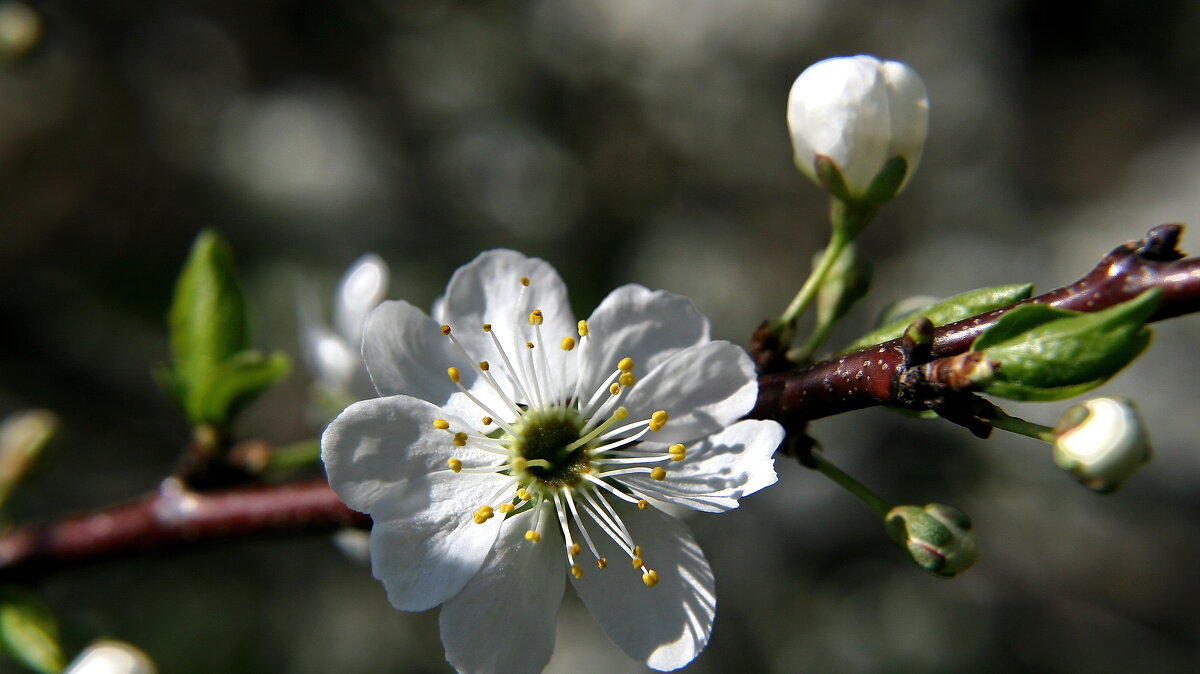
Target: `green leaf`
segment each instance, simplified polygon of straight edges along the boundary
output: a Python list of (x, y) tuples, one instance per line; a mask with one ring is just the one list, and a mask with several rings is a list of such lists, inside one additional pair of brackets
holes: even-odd
[(905, 329), (915, 318), (923, 316), (929, 319), (935, 326), (941, 326), (1009, 305), (1030, 297), (1033, 290), (1033, 284), (1013, 284), (978, 289), (962, 293), (942, 300), (924, 308), (916, 310), (895, 318), (887, 324), (861, 337), (843, 349), (842, 353), (859, 350), (876, 344), (900, 337)]
[(160, 376), (194, 422), (198, 421), (195, 409), (188, 403), (195, 399), (194, 392), (226, 359), (248, 348), (249, 338), (244, 295), (236, 277), (231, 252), (227, 243), (215, 232), (208, 230), (198, 235), (176, 285), (174, 299), (168, 314), (172, 362), (170, 376)]
[(975, 341), (971, 350), (984, 352), (988, 361), (998, 363), (993, 382), (982, 388), (984, 392), (1010, 399), (1044, 401), (1072, 397), (1097, 386), (1110, 378), (1140, 354), (1149, 342), (1151, 331), (1144, 325), (1158, 307), (1161, 291), (1156, 289), (1144, 293), (1133, 299), (1098, 312), (1078, 313), (1031, 305), (1018, 308), (1007, 314)]
[(65, 659), (58, 641), (58, 631), (56, 622), (48, 607), (33, 594), (13, 587), (0, 588), (0, 643), (5, 653), (32, 670), (46, 674), (56, 674), (65, 667)]
[(188, 407), (195, 423), (206, 422), (223, 425), (246, 404), (287, 375), (290, 370), (290, 359), (283, 352), (275, 352), (267, 356), (257, 350), (247, 350), (235, 354), (208, 372), (205, 378), (189, 392)]

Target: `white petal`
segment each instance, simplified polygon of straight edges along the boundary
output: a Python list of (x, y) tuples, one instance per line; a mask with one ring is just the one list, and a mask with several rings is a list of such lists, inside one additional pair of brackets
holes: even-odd
[[(365, 323), (362, 347), (363, 357), (372, 380), (381, 395), (409, 395), (438, 404), (446, 402), (457, 389), (447, 376), (447, 368), (462, 360), (448, 339), (440, 332), (440, 325), (421, 310), (405, 301), (385, 301), (369, 314)], [(464, 372), (464, 385), (472, 380), (473, 373), (467, 368)]]
[(344, 336), (347, 341), (356, 346), (361, 342), (363, 325), (367, 315), (385, 298), (390, 276), (386, 263), (376, 254), (366, 254), (353, 263), (343, 276), (339, 284), (334, 301), (334, 320), (339, 332)]
[(363, 366), (358, 349), (352, 349), (341, 336), (319, 324), (309, 324), (302, 330), (301, 345), (310, 373), (315, 381), (335, 391), (347, 391)]
[(756, 374), (751, 360), (742, 348), (725, 341), (715, 341), (679, 352), (659, 365), (633, 387), (625, 403), (631, 419), (644, 419), (660, 408), (668, 412), (669, 420), (663, 430), (646, 436), (645, 440), (666, 444), (695, 440), (712, 434), (737, 421), (753, 407), (758, 391)]
[(888, 91), (891, 123), (891, 142), (887, 158), (903, 156), (908, 164), (904, 182), (900, 187), (901, 190), (917, 168), (922, 154), (928, 126), (929, 103), (925, 84), (917, 72), (905, 64), (894, 61), (885, 61), (882, 68)]
[(536, 673), (541, 671), (549, 660), (554, 648), (556, 617), (565, 585), (564, 559), (560, 539), (549, 532), (544, 540), (534, 543), (524, 540), (524, 533), (531, 524), (532, 512), (524, 512), (505, 521), (500, 535), (480, 570), (459, 594), (445, 603), (440, 613), (440, 630), (448, 662), (463, 674), (475, 672)]
[(446, 418), (452, 431), (467, 424), (426, 402), (405, 396), (359, 401), (345, 410), (326, 430), (322, 438), (322, 454), (331, 486), (350, 507), (370, 514), (374, 520), (370, 544), (373, 575), (385, 583), (391, 603), (401, 610), (425, 610), (456, 594), (478, 569), (496, 537), (501, 518), (495, 517), (481, 525), (475, 524), (471, 515), (507, 479), (498, 475), (455, 474), (447, 468), (446, 459), (457, 456), (466, 466), (486, 465), (494, 460), (490, 455), (465, 447), (453, 447), (449, 433), (432, 427), (433, 418)]
[(582, 395), (589, 395), (604, 383), (604, 379), (614, 371), (619, 360), (626, 357), (632, 358), (635, 364), (634, 374), (640, 377), (683, 349), (710, 341), (708, 319), (699, 312), (689, 298), (662, 291), (652, 291), (642, 286), (630, 284), (616, 289), (603, 300), (588, 320), (589, 336), (586, 348), (583, 352), (584, 360)]
[(609, 637), (629, 655), (661, 671), (676, 669), (690, 663), (708, 643), (716, 606), (712, 572), (702, 552), (683, 523), (653, 508), (643, 511), (617, 503), (617, 509), (642, 551), (647, 568), (657, 571), (659, 582), (655, 587), (645, 587), (640, 572), (631, 568), (625, 555), (605, 536), (594, 537), (602, 554), (610, 560), (608, 569), (587, 569), (581, 579), (572, 581), (577, 592)]
[[(456, 271), (449, 283), (445, 294), (435, 305), (435, 318), (453, 328), (455, 335), (475, 360), (487, 360), (495, 365), (492, 373), (503, 383), (508, 382), (491, 338), (480, 329), (484, 323), (489, 323), (526, 383), (530, 377), (523, 366), (527, 340), (536, 342), (534, 329), (529, 322), (530, 312), (536, 309), (543, 311), (544, 321), (540, 329), (545, 342), (541, 345), (551, 368), (550, 376), (564, 389), (573, 390), (576, 376), (575, 367), (562, 369), (564, 355), (559, 345), (563, 337), (577, 335), (575, 319), (567, 298), (566, 286), (554, 268), (543, 260), (527, 257), (512, 250), (491, 250), (483, 253)], [(521, 277), (531, 280), (527, 288), (520, 283)]]
[[(707, 512), (721, 512), (737, 507), (739, 499), (776, 482), (773, 454), (784, 437), (783, 428), (774, 421), (744, 420), (687, 448), (684, 461), (661, 464), (667, 472), (667, 478), (661, 482), (643, 474), (629, 474), (614, 479), (658, 499)], [(648, 442), (640, 447), (650, 449)]]

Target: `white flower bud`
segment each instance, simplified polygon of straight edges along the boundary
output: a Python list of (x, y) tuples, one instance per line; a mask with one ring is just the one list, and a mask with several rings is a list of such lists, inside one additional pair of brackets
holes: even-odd
[(1131, 401), (1116, 397), (1099, 397), (1068, 408), (1054, 429), (1055, 439), (1053, 453), (1056, 464), (1071, 473), (1083, 484), (1094, 491), (1107, 492), (1117, 488), (1151, 458), (1152, 452), (1142, 419)]
[[(888, 168), (903, 172), (884, 179), (889, 186), (880, 193), (872, 192), (870, 200), (880, 202), (890, 198), (902, 190), (919, 163), (928, 127), (928, 99), (924, 83), (915, 70), (901, 62), (880, 60), (872, 55), (828, 58), (809, 67), (795, 80), (789, 96), (787, 116), (797, 167), (812, 179), (839, 198), (863, 199), (888, 162), (897, 158), (903, 159), (904, 166)], [(826, 157), (840, 174), (846, 194), (837, 194), (842, 189), (821, 176), (817, 164), (819, 157)]]
[(156, 674), (157, 670), (152, 660), (141, 650), (127, 643), (114, 640), (99, 640), (86, 647), (65, 670), (63, 674)]
[(978, 560), (978, 545), (968, 515), (957, 508), (939, 503), (931, 503), (923, 507), (904, 505), (893, 508), (885, 518), (885, 525), (890, 536), (905, 548), (909, 556), (917, 565), (933, 574), (947, 578), (957, 576), (972, 566)]

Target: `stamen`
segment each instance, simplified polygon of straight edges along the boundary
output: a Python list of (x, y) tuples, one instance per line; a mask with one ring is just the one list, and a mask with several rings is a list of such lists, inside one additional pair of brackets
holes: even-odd
[(526, 357), (525, 364), (531, 379), (536, 406), (541, 407), (546, 406), (543, 396), (537, 371), (534, 365), (533, 352), (535, 345), (530, 341), (525, 341), (526, 351)]
[(619, 376), (618, 381), (622, 386), (627, 388), (632, 386), (636, 380), (635, 376), (631, 373), (625, 372)]
[[(489, 335), (507, 370), (510, 374), (510, 379), (518, 398), (525, 400), (531, 400), (531, 398), (521, 383), (517, 370), (513, 366), (506, 351), (503, 347), (499, 339), (492, 330), (492, 325), (486, 322), (483, 326), (483, 331)], [(521, 413), (514, 405), (510, 405), (518, 417)]]
[(570, 568), (570, 572), (574, 578), (579, 579), (583, 576), (583, 571), (581, 567), (577, 564), (573, 564)]
[(650, 477), (655, 480), (659, 481), (663, 481), (666, 477), (666, 471), (660, 467), (655, 467), (650, 473)]
[(634, 367), (634, 362), (630, 357), (626, 357), (621, 359), (618, 363), (618, 368), (621, 372), (626, 373), (631, 373)]
[(575, 441), (566, 446), (563, 450), (564, 453), (572, 451), (577, 448), (586, 444), (599, 435), (606, 429), (616, 422), (624, 419), (628, 413), (625, 407), (618, 407), (609, 418), (598, 426)]
[(669, 416), (665, 410), (658, 410), (652, 414), (649, 426), (651, 431), (659, 431), (664, 427), (669, 418)]
[(493, 421), (492, 417), (488, 416), (484, 416), (483, 418), (482, 416), (482, 424), (483, 426), (487, 426), (492, 425)]
[(494, 512), (492, 507), (487, 505), (483, 505), (473, 514), (473, 521), (477, 524), (483, 524), (494, 516)]
[(462, 469), (463, 465), (461, 460), (457, 458), (450, 458), (447, 462), (448, 466), (451, 471), (455, 473), (459, 473)]
[(645, 572), (642, 577), (643, 583), (648, 587), (652, 587), (658, 584), (659, 580), (657, 572), (651, 569)]
[(520, 277), (519, 281), (522, 286), (529, 286), (531, 280), (527, 277), (521, 276), (523, 277)]
[(461, 377), (459, 370), (455, 367), (448, 367), (447, 370), (447, 374), (450, 380), (454, 383), (459, 384)]
[(447, 369), (451, 379), (465, 396), (479, 407), (487, 416), (492, 417), (494, 421), (510, 435), (519, 440), (523, 440), (523, 436), (513, 427), (509, 424), (499, 419), (495, 413), (477, 397), (466, 389), (459, 380), (459, 373), (457, 368), (452, 367)]
[(532, 497), (527, 490), (523, 488), (519, 488), (516, 492), (517, 496), (523, 501), (527, 501)]
[[(589, 549), (594, 557), (599, 558), (600, 556), (596, 548), (579, 515), (577, 507), (574, 498), (564, 490), (564, 496), (571, 511), (572, 517), (576, 524), (577, 528), (583, 537)], [(578, 544), (576, 543), (573, 549), (575, 555), (579, 555)]]
[(536, 309), (530, 312), (528, 320), (530, 325), (541, 325), (544, 319), (542, 310)]
[(562, 351), (569, 351), (573, 350), (576, 344), (575, 338), (568, 336), (562, 338), (560, 344)]
[(668, 449), (672, 461), (683, 461), (686, 457), (686, 449), (684, 445), (680, 444), (673, 444)]
[(433, 427), (440, 430), (446, 430), (449, 428), (449, 424), (447, 420), (438, 418), (433, 421)]
[(588, 326), (586, 320), (579, 320), (577, 324), (577, 329), (578, 333), (581, 338), (588, 336), (589, 332)]
[(510, 502), (507, 502), (500, 505), (499, 509), (501, 513), (507, 514), (512, 513), (515, 509), (515, 505)]
[(533, 542), (537, 542), (541, 540), (541, 535), (537, 531), (530, 529), (525, 532), (524, 536), (526, 540)]
[[(483, 360), (474, 364), (473, 368), (500, 397), (505, 404), (516, 416), (520, 416), (520, 410), (506, 392), (502, 390), (498, 383), (490, 373), (490, 362)], [(443, 331), (462, 355), (469, 361), (473, 361), (472, 357), (454, 335), (447, 331)], [(485, 324), (485, 331), (490, 332), (490, 324)]]
[(450, 326), (446, 324), (442, 324), (440, 327), (440, 331), (442, 335), (446, 336), (450, 335), (452, 331)]
[(608, 565), (607, 559), (603, 557), (597, 558), (597, 567), (600, 569), (606, 569)]
[(637, 503), (637, 507), (641, 510), (646, 510), (649, 506), (649, 502), (644, 499), (640, 499)]
[(563, 506), (559, 492), (554, 490), (551, 495), (553, 499), (555, 508), (563, 535), (569, 564), (575, 565), (574, 552), (577, 548), (572, 538), (568, 522), (566, 516), (566, 510)]
[(467, 434), (463, 432), (459, 432), (454, 434), (453, 439), (453, 443), (455, 446), (462, 447), (467, 444)]

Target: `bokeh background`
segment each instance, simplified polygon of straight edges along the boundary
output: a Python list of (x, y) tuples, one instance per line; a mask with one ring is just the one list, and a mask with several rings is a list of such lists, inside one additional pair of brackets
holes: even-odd
[[(11, 515), (24, 522), (118, 501), (151, 490), (176, 462), (189, 430), (148, 374), (167, 353), (163, 319), (176, 273), (197, 230), (215, 226), (231, 240), (252, 303), (256, 344), (297, 354), (296, 293), (302, 278), (330, 292), (345, 266), (367, 250), (381, 254), (394, 270), (389, 296), (429, 304), (455, 267), (488, 247), (510, 246), (552, 261), (567, 280), (582, 316), (614, 285), (632, 281), (690, 295), (721, 337), (739, 342), (790, 299), (827, 232), (822, 195), (792, 168), (783, 107), (793, 77), (821, 57), (865, 52), (906, 61), (923, 73), (933, 106), (925, 159), (910, 186), (863, 235), (860, 248), (877, 263), (875, 290), (839, 336), (848, 339), (892, 299), (1025, 280), (1046, 289), (1074, 280), (1110, 248), (1164, 221), (1200, 222), (1200, 4), (1187, 0), (980, 0), (479, 0), (64, 1), (0, 0), (0, 376), (0, 415), (32, 406), (54, 410), (64, 426), (35, 475), (13, 499)], [(1152, 350), (1103, 390), (1136, 398), (1154, 432), (1157, 460), (1115, 496), (1095, 497), (1053, 467), (1047, 447), (1016, 436), (977, 441), (960, 429), (874, 410), (814, 425), (830, 457), (895, 502), (948, 501), (972, 513), (981, 538), (983, 559), (963, 578), (942, 582), (907, 565), (868, 509), (815, 474), (781, 460), (780, 483), (725, 516), (695, 517), (691, 524), (717, 572), (719, 611), (712, 641), (691, 672), (1194, 671), (1200, 668), (1200, 522), (1199, 318), (1187, 317), (1160, 326)], [(139, 644), (168, 672), (445, 672), (435, 615), (395, 613), (365, 566), (350, 560), (324, 536), (230, 544), (177, 555), (106, 562), (45, 577), (36, 586), (62, 620), (69, 647), (103, 634)], [(247, 412), (237, 433), (283, 443), (314, 436), (307, 375), (301, 368)], [(610, 644), (573, 596), (562, 608), (553, 672), (641, 672)], [(1032, 419), (1051, 424), (1065, 404), (1017, 407)]]

